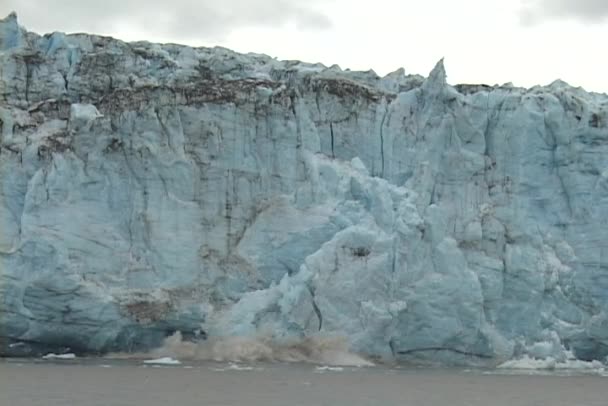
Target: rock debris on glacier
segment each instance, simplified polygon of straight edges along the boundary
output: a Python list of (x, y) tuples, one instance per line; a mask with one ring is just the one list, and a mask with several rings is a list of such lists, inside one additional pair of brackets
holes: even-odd
[(442, 61), (426, 79), (397, 71), (385, 77), (253, 54), (242, 55), (222, 48), (191, 48), (174, 44), (128, 43), (95, 35), (55, 33), (39, 36), (20, 27), (14, 14), (0, 21), (0, 336), (3, 353), (16, 355), (57, 351), (93, 352), (141, 350), (159, 345), (164, 338), (179, 330), (185, 338), (272, 334), (276, 340), (329, 335), (346, 335), (354, 351), (386, 359), (494, 364), (522, 356), (563, 360), (570, 349), (581, 360), (602, 360), (608, 353), (608, 96), (583, 91), (558, 81), (548, 86), (525, 89), (510, 86), (448, 85)]

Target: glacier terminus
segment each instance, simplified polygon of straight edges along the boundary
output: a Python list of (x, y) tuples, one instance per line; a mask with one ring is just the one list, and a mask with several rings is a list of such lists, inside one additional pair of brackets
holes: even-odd
[(22, 28), (13, 13), (0, 22), (0, 352), (4, 355), (34, 355), (69, 348), (71, 352), (96, 353), (149, 350), (177, 331), (187, 340), (271, 334), (275, 341), (335, 335), (345, 337), (354, 353), (394, 361), (492, 365), (519, 357), (563, 359), (572, 353), (577, 359), (604, 361), (608, 353), (608, 95), (583, 91), (560, 81), (528, 89), (512, 86), (448, 85), (442, 60), (426, 78), (399, 70), (385, 76), (253, 54), (239, 54), (226, 49), (132, 42), (85, 34), (35, 34)]

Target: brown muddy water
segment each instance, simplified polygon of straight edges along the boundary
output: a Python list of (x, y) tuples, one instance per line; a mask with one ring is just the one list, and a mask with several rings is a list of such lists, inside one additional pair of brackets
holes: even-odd
[(243, 405), (252, 406), (323, 405), (340, 406), (375, 405), (432, 406), (608, 406), (608, 376), (570, 371), (560, 372), (401, 368), (384, 366), (368, 367), (328, 367), (309, 364), (277, 363), (251, 363), (243, 364), (208, 362), (193, 362), (176, 365), (150, 365), (137, 360), (97, 359), (52, 360), (0, 359), (0, 406), (166, 406), (228, 406)]

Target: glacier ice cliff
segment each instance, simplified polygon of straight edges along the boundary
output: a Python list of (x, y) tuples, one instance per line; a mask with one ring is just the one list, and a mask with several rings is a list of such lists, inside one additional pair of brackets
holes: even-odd
[(578, 358), (603, 360), (608, 354), (608, 98), (559, 82), (526, 90), (512, 86), (448, 85), (442, 61), (426, 78), (397, 71), (386, 76), (251, 54), (243, 55), (221, 48), (192, 48), (173, 44), (129, 43), (96, 35), (54, 33), (41, 36), (24, 30), (13, 13), (0, 22), (0, 348), (3, 355), (24, 355), (67, 347), (76, 352), (134, 351), (155, 347), (177, 330), (190, 339), (271, 333), (276, 339), (333, 335), (346, 336), (355, 352), (397, 361), (496, 362), (520, 356), (559, 358), (571, 350)]

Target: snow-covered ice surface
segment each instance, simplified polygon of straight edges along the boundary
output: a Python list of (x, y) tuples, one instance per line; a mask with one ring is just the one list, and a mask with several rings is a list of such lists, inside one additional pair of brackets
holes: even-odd
[[(0, 349), (4, 355), (40, 355), (67, 347), (83, 352), (146, 351), (161, 346), (166, 337), (181, 331), (184, 350), (196, 360), (199, 343), (208, 338), (227, 362), (250, 358), (309, 358), (308, 348), (321, 365), (336, 365), (341, 360), (323, 361), (333, 352), (322, 345), (324, 337), (342, 337), (350, 351), (373, 359), (498, 365), (513, 359), (564, 360), (570, 350), (578, 360), (603, 362), (608, 351), (608, 97), (558, 82), (525, 90), (511, 86), (447, 85), (443, 61), (426, 78), (397, 71), (381, 79), (373, 71), (357, 72), (217, 48), (192, 48), (173, 44), (127, 43), (96, 35), (55, 33), (42, 36), (24, 30), (13, 14), (0, 22), (0, 328), (8, 344)], [(225, 348), (245, 351), (227, 357)], [(256, 345), (231, 346), (240, 340)]]

